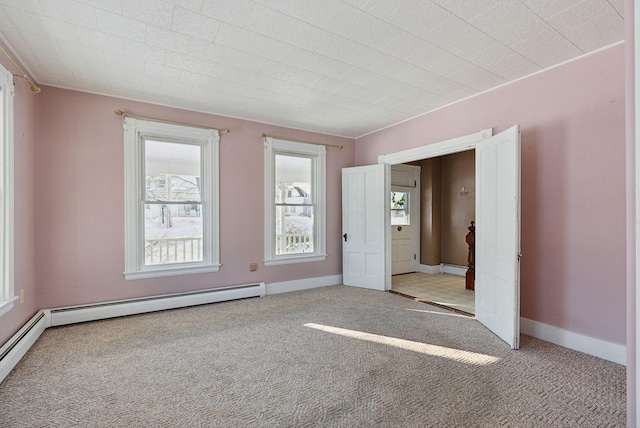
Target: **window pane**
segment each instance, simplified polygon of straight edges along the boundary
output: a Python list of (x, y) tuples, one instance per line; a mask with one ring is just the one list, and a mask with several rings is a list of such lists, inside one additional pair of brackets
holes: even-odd
[(391, 192), (391, 225), (410, 225), (409, 210), (409, 192)]
[(275, 242), (277, 255), (284, 254), (290, 254), (310, 252), (314, 252), (313, 241), (313, 212), (312, 207), (306, 206), (276, 206), (276, 237)]
[(303, 157), (276, 154), (275, 159), (275, 166), (276, 170), (275, 177), (275, 182), (276, 186), (275, 193), (275, 203), (300, 204), (308, 204), (312, 203), (311, 196), (311, 167), (312, 159)]
[(171, 263), (194, 262), (203, 261), (203, 245), (202, 241), (203, 233), (201, 210), (201, 204), (145, 204), (145, 213), (144, 217), (145, 225), (145, 265), (154, 265)]
[(200, 163), (201, 147), (195, 145), (146, 140), (145, 145), (146, 200), (151, 201), (182, 201), (197, 202), (201, 201)]

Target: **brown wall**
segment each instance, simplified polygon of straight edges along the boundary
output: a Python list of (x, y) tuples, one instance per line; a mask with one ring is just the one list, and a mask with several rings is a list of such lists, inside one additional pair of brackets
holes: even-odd
[[(470, 221), (475, 219), (475, 150), (467, 151), (441, 157), (442, 183), (441, 228), (441, 263), (467, 266), (468, 248), (465, 239)], [(463, 186), (468, 190), (468, 194), (461, 196), (460, 191)]]
[[(467, 151), (450, 155), (418, 161), (411, 164), (421, 166), (421, 201), (420, 264), (435, 266), (441, 263), (467, 266), (468, 251), (465, 238), (470, 221), (475, 219), (475, 151)], [(460, 196), (460, 190), (463, 185), (469, 192), (466, 196)]]

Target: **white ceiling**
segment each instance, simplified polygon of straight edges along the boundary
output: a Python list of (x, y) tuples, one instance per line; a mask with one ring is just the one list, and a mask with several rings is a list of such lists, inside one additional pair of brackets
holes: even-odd
[(348, 137), (356, 137), (623, 40), (623, 0), (195, 0), (0, 0), (0, 34), (39, 84), (117, 96)]

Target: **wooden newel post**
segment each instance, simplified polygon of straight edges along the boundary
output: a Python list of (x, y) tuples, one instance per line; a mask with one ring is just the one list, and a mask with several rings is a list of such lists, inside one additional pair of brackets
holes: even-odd
[(475, 225), (474, 227), (475, 222), (471, 220), (471, 225), (472, 226), (468, 227), (469, 232), (466, 236), (466, 242), (468, 245), (468, 270), (466, 273), (466, 284), (465, 288), (468, 290), (474, 290), (475, 274)]

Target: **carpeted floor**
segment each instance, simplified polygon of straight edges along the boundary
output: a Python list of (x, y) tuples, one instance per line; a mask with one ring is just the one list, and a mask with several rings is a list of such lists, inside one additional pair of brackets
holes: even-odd
[(48, 329), (0, 387), (0, 427), (249, 427), (381, 426), (388, 427), (616, 427), (625, 426), (625, 367), (524, 336), (519, 351), (514, 351), (473, 319), (393, 294), (339, 286)]

